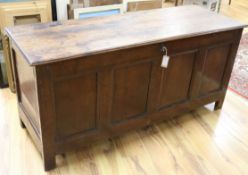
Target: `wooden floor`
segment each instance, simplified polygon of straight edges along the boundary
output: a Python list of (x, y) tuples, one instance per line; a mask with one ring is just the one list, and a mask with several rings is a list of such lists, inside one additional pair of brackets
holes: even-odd
[[(110, 175), (144, 175), (206, 175), (248, 175), (248, 101), (229, 91), (222, 110), (213, 112), (211, 104), (207, 109), (203, 107), (184, 115), (169, 121), (160, 123), (147, 128), (136, 131), (132, 131), (124, 135), (117, 138), (96, 143), (92, 143), (89, 147), (75, 152), (68, 153), (56, 157), (58, 168), (48, 173), (44, 173), (41, 157), (32, 142), (26, 130), (19, 127), (18, 115), (15, 95), (11, 93), (8, 89), (0, 90), (0, 175), (39, 175), (43, 174), (60, 175), (95, 175), (99, 174)], [(248, 23), (248, 0), (233, 0), (233, 4), (229, 7), (224, 5), (221, 12), (234, 17)]]
[[(144, 129), (127, 133), (127, 134), (112, 140), (107, 140), (100, 142), (91, 144), (89, 147), (76, 152), (66, 153), (65, 155), (56, 157), (58, 168), (47, 174), (70, 175), (82, 175), (95, 174), (116, 175), (120, 174), (127, 175), (155, 175), (159, 174), (164, 175), (232, 175), (248, 175), (248, 102), (229, 91), (222, 110), (214, 112), (210, 110), (213, 106), (206, 108), (203, 107), (184, 115), (169, 121), (160, 123)], [(0, 175), (35, 175), (46, 174), (43, 170), (43, 166), (41, 158), (25, 129), (20, 129), (17, 112), (16, 97), (7, 90), (1, 90), (0, 93), (0, 154)]]
[[(228, 1), (230, 0), (222, 0), (222, 3), (220, 12), (225, 15), (231, 17), (244, 23), (248, 24), (248, 0), (232, 0), (232, 1), (231, 5), (228, 5)], [(244, 32), (248, 32), (248, 28), (247, 27), (244, 31)]]

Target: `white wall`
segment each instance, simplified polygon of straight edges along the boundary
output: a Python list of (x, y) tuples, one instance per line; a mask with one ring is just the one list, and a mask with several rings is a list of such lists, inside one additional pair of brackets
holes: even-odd
[(69, 2), (69, 0), (56, 0), (57, 15), (57, 19), (60, 20), (66, 20), (68, 19), (67, 14), (67, 5)]

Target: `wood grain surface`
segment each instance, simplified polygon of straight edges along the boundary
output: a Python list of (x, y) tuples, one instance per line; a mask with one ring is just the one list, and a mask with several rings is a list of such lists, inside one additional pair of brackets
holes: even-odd
[(10, 36), (19, 48), (21, 48), (21, 51), (30, 65), (37, 65), (74, 58), (121, 49), (172, 40), (185, 38), (210, 33), (234, 29), (243, 28), (245, 25), (229, 18), (210, 12), (200, 7), (194, 6), (184, 6), (165, 9), (160, 9), (148, 11), (137, 12), (121, 15), (116, 15), (108, 17), (100, 17), (88, 19), (56, 22), (51, 23), (20, 26), (12, 28), (8, 28), (7, 31)]
[[(221, 8), (220, 13), (229, 17), (233, 17), (231, 18), (241, 21), (246, 24), (248, 24), (248, 4), (246, 0), (238, 0), (232, 1), (232, 3), (233, 4), (229, 5), (229, 0), (223, 0), (221, 6)], [(244, 32), (248, 32), (248, 28), (246, 28), (245, 27)]]

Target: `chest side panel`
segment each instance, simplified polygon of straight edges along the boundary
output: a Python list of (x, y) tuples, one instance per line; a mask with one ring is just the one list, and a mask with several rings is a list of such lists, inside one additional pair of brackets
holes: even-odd
[(39, 112), (38, 103), (37, 92), (36, 77), (35, 73), (34, 68), (29, 66), (17, 49), (15, 49), (15, 52), (13, 49), (13, 58), (15, 59), (15, 63), (17, 74), (16, 78), (18, 82), (17, 92), (19, 105), (32, 125), (38, 135), (40, 135), (40, 129)]

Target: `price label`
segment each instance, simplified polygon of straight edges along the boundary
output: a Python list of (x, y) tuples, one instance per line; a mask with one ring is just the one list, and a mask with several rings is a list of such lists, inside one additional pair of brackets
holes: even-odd
[(162, 61), (161, 67), (166, 68), (167, 68), (169, 63), (170, 57), (168, 55), (164, 55)]

